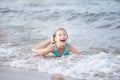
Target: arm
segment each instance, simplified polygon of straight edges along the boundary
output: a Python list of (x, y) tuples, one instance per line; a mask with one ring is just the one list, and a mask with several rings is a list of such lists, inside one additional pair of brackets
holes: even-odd
[(79, 55), (81, 53), (77, 51), (73, 46), (69, 45), (68, 47), (69, 51), (77, 55)]
[(51, 41), (52, 40), (47, 40), (49, 41), (46, 41), (32, 49), (31, 51), (35, 52), (39, 52), (39, 50), (45, 48), (49, 45), (50, 45)]
[(42, 49), (36, 51), (37, 54), (31, 57), (33, 57), (43, 56), (49, 53), (54, 51), (54, 49), (53, 45), (50, 46), (46, 48)]

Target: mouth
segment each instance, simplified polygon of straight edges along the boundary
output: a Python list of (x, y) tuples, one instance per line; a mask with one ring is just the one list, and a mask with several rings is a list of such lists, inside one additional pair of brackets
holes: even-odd
[(61, 42), (65, 42), (65, 40), (60, 40)]

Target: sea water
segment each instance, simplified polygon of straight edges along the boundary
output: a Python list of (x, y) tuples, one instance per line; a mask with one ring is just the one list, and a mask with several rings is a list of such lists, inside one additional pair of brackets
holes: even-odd
[[(15, 67), (18, 68), (36, 70), (49, 73), (52, 74), (60, 74), (71, 77), (75, 79), (88, 80), (119, 80), (120, 76), (120, 1), (118, 0), (68, 0), (70, 1), (64, 0), (0, 0), (0, 65), (5, 66)], [(31, 52), (31, 49), (42, 42), (52, 38), (52, 34), (53, 34), (55, 29), (61, 27), (62, 27), (66, 29), (68, 33), (69, 38), (68, 39), (68, 43), (74, 46), (77, 50), (81, 52), (81, 55), (77, 56), (71, 53), (70, 55), (56, 58), (57, 57), (52, 57), (51, 54), (46, 57), (39, 57), (31, 59), (26, 58), (36, 53)]]

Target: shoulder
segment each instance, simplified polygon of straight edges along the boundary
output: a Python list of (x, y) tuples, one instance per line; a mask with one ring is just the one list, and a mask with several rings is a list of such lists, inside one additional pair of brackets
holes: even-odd
[(75, 54), (79, 55), (80, 54), (73, 46), (69, 44), (68, 49), (69, 51)]
[(76, 49), (70, 44), (68, 44), (68, 50), (70, 51), (74, 51)]
[(72, 47), (73, 48), (71, 44), (67, 43), (65, 44), (68, 46), (68, 50), (71, 51)]
[(69, 44), (68, 45), (69, 52), (71, 50), (72, 46), (73, 45)]

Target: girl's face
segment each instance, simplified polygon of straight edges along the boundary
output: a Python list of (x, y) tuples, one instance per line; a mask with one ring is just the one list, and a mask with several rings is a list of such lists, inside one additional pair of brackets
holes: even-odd
[(56, 33), (55, 39), (56, 43), (60, 44), (61, 45), (65, 45), (67, 41), (68, 37), (66, 32), (63, 30), (58, 30)]

